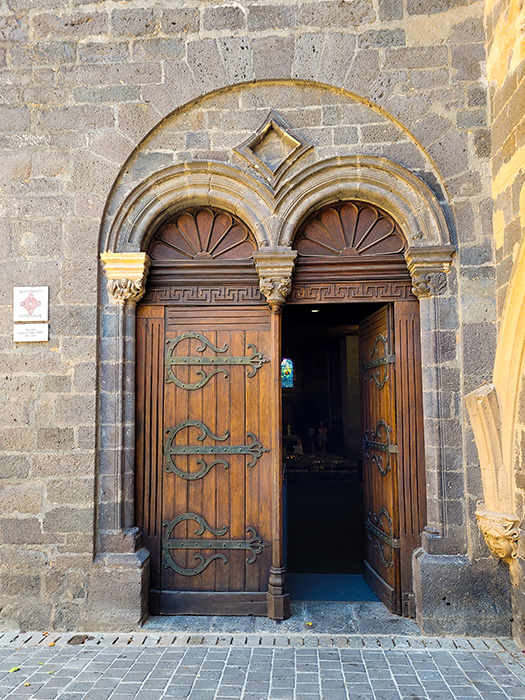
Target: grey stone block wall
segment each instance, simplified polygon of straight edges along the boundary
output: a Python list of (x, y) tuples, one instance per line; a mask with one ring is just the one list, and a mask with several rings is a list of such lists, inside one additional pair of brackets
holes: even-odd
[[(111, 396), (115, 397), (107, 339), (116, 332), (117, 314), (105, 316), (103, 329), (97, 326), (97, 305), (108, 304), (98, 272), (98, 252), (114, 213), (131, 189), (163, 167), (193, 160), (216, 161), (249, 168), (232, 150), (259, 127), (272, 108), (315, 146), (295, 168), (327, 158), (359, 154), (383, 156), (407, 168), (428, 184), (444, 208), (458, 251), (447, 294), (440, 302), (439, 326), (427, 329), (426, 341), (440, 347), (439, 412), (435, 394), (425, 397), (428, 422), (443, 419), (439, 434), (447, 464), (429, 464), (429, 503), (446, 513), (446, 531), (439, 533), (440, 553), (484, 560), (487, 556), (474, 521), (471, 504), (481, 497), (478, 463), (460, 397), (490, 377), (494, 358), (496, 307), (494, 288), (505, 267), (501, 264), (495, 273), (490, 216), (489, 140), (482, 3), (401, 2), (397, 0), (242, 2), (147, 2), (135, 0), (119, 5), (102, 0), (89, 5), (68, 0), (5, 0), (0, 5), (0, 178), (0, 254), (4, 283), (0, 288), (1, 345), (4, 371), (0, 374), (0, 450), (0, 625), (61, 628), (92, 624), (99, 606), (97, 572), (106, 565), (92, 563), (101, 546), (95, 522), (109, 515), (115, 484), (105, 471), (107, 454), (97, 454), (97, 431), (114, 432)], [(50, 286), (50, 343), (14, 346), (11, 338), (12, 286), (44, 283)], [(436, 474), (443, 469), (447, 476), (439, 486)], [(96, 376), (106, 396), (96, 394)], [(144, 613), (137, 600), (137, 619)]]

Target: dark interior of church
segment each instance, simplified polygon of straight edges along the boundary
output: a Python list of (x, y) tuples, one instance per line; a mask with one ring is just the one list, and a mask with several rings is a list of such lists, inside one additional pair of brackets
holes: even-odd
[(365, 531), (364, 527), (359, 386), (358, 339), (359, 322), (378, 308), (376, 304), (355, 304), (341, 305), (321, 304), (316, 306), (304, 305), (288, 305), (283, 313), (283, 360), (281, 371), (283, 410), (283, 452), (285, 476), (285, 502), (287, 571), (293, 576), (298, 574), (363, 575), (363, 568)]

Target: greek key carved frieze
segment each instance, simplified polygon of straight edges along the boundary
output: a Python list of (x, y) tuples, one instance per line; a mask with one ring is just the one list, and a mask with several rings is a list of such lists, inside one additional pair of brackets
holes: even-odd
[(143, 300), (149, 304), (156, 304), (177, 303), (187, 305), (204, 306), (216, 304), (226, 305), (253, 304), (264, 304), (264, 297), (257, 286), (203, 286), (181, 287), (173, 286), (165, 288), (149, 290)]
[(334, 301), (345, 301), (355, 299), (365, 299), (378, 298), (400, 300), (413, 298), (411, 283), (407, 281), (398, 283), (364, 282), (347, 283), (343, 282), (325, 283), (294, 283), (289, 299), (289, 303), (318, 303)]

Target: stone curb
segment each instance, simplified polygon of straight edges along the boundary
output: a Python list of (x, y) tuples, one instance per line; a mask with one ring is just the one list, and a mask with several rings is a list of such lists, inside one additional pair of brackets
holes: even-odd
[(331, 647), (373, 650), (426, 650), (433, 651), (437, 650), (509, 653), (525, 660), (525, 656), (515, 641), (510, 638), (465, 638), (383, 635), (338, 635), (306, 633), (302, 634), (261, 634), (227, 633), (165, 632), (156, 634), (139, 632), (91, 633), (79, 633), (75, 632), (59, 633), (5, 631), (0, 633), (0, 647), (14, 647), (19, 648), (38, 647), (43, 648), (50, 647), (83, 646), (87, 648), (132, 647), (202, 646), (211, 647), (217, 646), (280, 647)]

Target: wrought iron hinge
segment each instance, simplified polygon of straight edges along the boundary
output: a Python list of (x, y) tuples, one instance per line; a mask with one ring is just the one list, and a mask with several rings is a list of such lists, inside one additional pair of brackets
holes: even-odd
[[(229, 344), (225, 343), (223, 347), (219, 348), (203, 335), (196, 332), (186, 332), (171, 340), (166, 341), (168, 347), (165, 358), (165, 362), (167, 373), (167, 382), (172, 382), (182, 389), (193, 390), (201, 388), (216, 374), (222, 374), (227, 378), (228, 372), (224, 369), (215, 369), (208, 373), (201, 367), (206, 366), (244, 365), (249, 367), (247, 377), (253, 377), (263, 364), (271, 361), (257, 350), (256, 346), (251, 343), (247, 345), (248, 350), (252, 350), (252, 354), (248, 356), (175, 356), (174, 352), (178, 344), (184, 340), (198, 340), (200, 344), (196, 348), (196, 352), (203, 352), (208, 348), (216, 353), (225, 353), (229, 348)], [(176, 376), (173, 368), (178, 366), (199, 367), (195, 373), (201, 377), (198, 381), (184, 382)]]
[(200, 563), (194, 568), (185, 569), (175, 562), (171, 554), (172, 550), (245, 550), (251, 553), (245, 558), (248, 564), (254, 563), (257, 557), (269, 544), (263, 542), (254, 528), (250, 526), (246, 528), (247, 534), (252, 536), (244, 540), (227, 540), (205, 539), (196, 540), (182, 539), (171, 539), (171, 535), (178, 524), (184, 521), (192, 520), (199, 524), (194, 534), (202, 535), (205, 530), (216, 536), (222, 536), (228, 531), (227, 525), (219, 529), (212, 528), (203, 517), (194, 513), (185, 513), (178, 516), (173, 521), (164, 521), (162, 526), (166, 529), (166, 533), (162, 540), (162, 548), (164, 553), (163, 568), (170, 568), (177, 573), (184, 576), (194, 576), (205, 570), (212, 561), (220, 559), (226, 564), (229, 559), (222, 553), (212, 555), (206, 559), (201, 553), (195, 554), (195, 559)]
[(385, 367), (384, 373), (382, 379), (380, 376), (380, 371), (372, 372), (369, 379), (375, 383), (378, 389), (382, 389), (388, 380), (388, 376), (387, 365), (394, 363), (396, 359), (395, 355), (388, 353), (388, 339), (379, 333), (374, 342), (374, 346), (369, 352), (370, 359), (379, 353), (379, 345), (381, 345), (383, 349), (383, 355), (362, 364), (362, 369), (363, 373), (367, 371), (381, 366)]
[[(383, 468), (382, 461), (381, 455), (372, 455), (371, 461), (376, 463), (381, 475), (386, 476), (391, 469), (390, 458), (390, 454), (398, 454), (398, 446), (390, 441), (390, 437), (392, 430), (390, 426), (382, 419), (377, 422), (376, 430), (370, 430), (370, 436), (374, 439), (370, 440), (368, 437), (368, 430), (366, 430), (363, 439), (363, 456), (370, 458), (369, 451), (379, 451), (388, 454), (386, 464)], [(385, 434), (385, 442), (382, 442), (376, 438), (380, 438), (383, 430)]]
[[(369, 534), (369, 539), (373, 534), (379, 541), (374, 542), (377, 548), (382, 562), (386, 569), (393, 566), (393, 551), (401, 548), (401, 540), (393, 537), (393, 522), (386, 508), (382, 506), (377, 515), (369, 511), (365, 522), (365, 526)], [(388, 533), (381, 529), (378, 525), (383, 525), (382, 520), (384, 516)], [(383, 542), (389, 547), (388, 556), (385, 557), (384, 547)]]
[(261, 456), (270, 450), (263, 446), (253, 433), (248, 432), (247, 437), (252, 441), (248, 444), (242, 445), (180, 445), (174, 444), (175, 437), (183, 429), (195, 427), (201, 431), (196, 440), (202, 442), (207, 436), (216, 441), (225, 441), (229, 436), (228, 430), (223, 436), (215, 435), (203, 422), (196, 420), (185, 420), (173, 428), (166, 429), (167, 439), (164, 445), (164, 454), (167, 464), (166, 471), (174, 473), (186, 480), (193, 480), (203, 478), (213, 466), (220, 464), (229, 469), (229, 462), (225, 459), (215, 459), (208, 464), (201, 456), (195, 462), (202, 468), (196, 472), (184, 472), (176, 465), (173, 456), (208, 455), (245, 455), (249, 457), (246, 466), (253, 467)]

